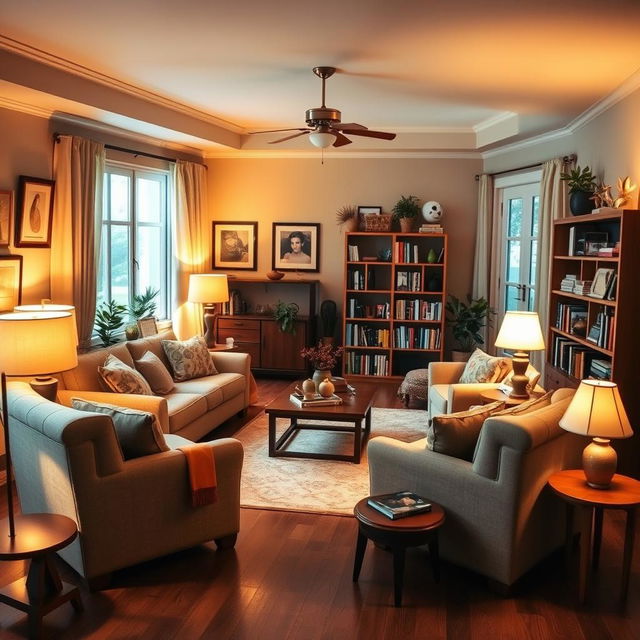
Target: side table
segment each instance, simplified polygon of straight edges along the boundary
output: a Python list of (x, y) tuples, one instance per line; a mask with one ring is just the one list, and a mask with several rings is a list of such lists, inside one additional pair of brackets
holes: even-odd
[(529, 400), (537, 398), (541, 395), (539, 392), (533, 392), (526, 398), (512, 398), (501, 390), (496, 388), (492, 388), (482, 392), (480, 395), (484, 404), (490, 403), (498, 401), (504, 402), (507, 407), (512, 407), (523, 403)]
[(620, 509), (626, 511), (626, 525), (620, 598), (624, 602), (627, 597), (635, 532), (636, 511), (640, 503), (640, 481), (618, 474), (614, 475), (609, 489), (595, 489), (587, 485), (583, 470), (565, 470), (552, 474), (547, 483), (557, 495), (567, 502), (567, 523), (565, 545), (565, 554), (567, 562), (570, 556), (573, 527), (574, 506), (579, 506), (586, 510), (588, 516), (581, 534), (580, 545), (579, 597), (580, 604), (584, 602), (591, 568), (596, 570), (598, 566), (602, 534), (603, 513), (605, 509)]
[(353, 582), (358, 581), (368, 540), (391, 548), (393, 556), (394, 578), (394, 603), (396, 607), (401, 607), (405, 553), (406, 548), (428, 544), (434, 578), (438, 583), (439, 579), (439, 563), (438, 530), (445, 520), (444, 508), (433, 502), (431, 511), (394, 520), (388, 518), (367, 504), (368, 498), (364, 498), (354, 507), (354, 514), (359, 524), (353, 574)]
[(61, 580), (55, 564), (54, 553), (71, 543), (78, 534), (75, 522), (66, 516), (43, 513), (16, 516), (15, 521), (16, 537), (10, 538), (7, 534), (7, 520), (0, 521), (0, 560), (31, 560), (27, 576), (16, 581), (0, 589), (0, 601), (29, 614), (29, 638), (40, 638), (42, 634), (42, 619), (45, 614), (55, 609), (65, 602), (70, 601), (76, 611), (82, 611), (83, 607), (78, 588)]

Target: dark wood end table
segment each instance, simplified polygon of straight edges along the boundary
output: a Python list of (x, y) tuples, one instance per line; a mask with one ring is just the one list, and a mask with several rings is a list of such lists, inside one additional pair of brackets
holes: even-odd
[(69, 600), (76, 611), (82, 611), (83, 607), (78, 588), (61, 580), (55, 562), (54, 553), (71, 543), (76, 537), (78, 532), (75, 522), (66, 516), (44, 513), (15, 516), (15, 538), (10, 538), (8, 534), (8, 520), (0, 521), (0, 560), (31, 560), (28, 575), (0, 589), (0, 601), (27, 613), (29, 620), (29, 637), (39, 638), (42, 634), (42, 619), (45, 614), (55, 609)]
[(394, 605), (400, 608), (402, 601), (402, 594), (405, 553), (406, 548), (428, 544), (434, 579), (439, 582), (439, 557), (438, 530), (445, 520), (444, 508), (433, 502), (431, 511), (394, 520), (388, 518), (367, 504), (368, 498), (364, 498), (354, 507), (354, 514), (358, 522), (358, 532), (353, 574), (353, 582), (358, 581), (368, 540), (391, 548), (393, 554), (394, 576)]
[(482, 392), (481, 394), (481, 398), (484, 404), (490, 403), (498, 401), (504, 402), (507, 407), (516, 406), (532, 399), (539, 398), (542, 394), (538, 392), (532, 392), (527, 398), (512, 398), (501, 390), (496, 388), (492, 388)]
[(602, 536), (603, 513), (605, 509), (620, 509), (626, 511), (626, 526), (623, 557), (623, 565), (620, 598), (622, 602), (626, 601), (628, 590), (635, 533), (636, 510), (640, 505), (640, 481), (615, 473), (609, 489), (596, 489), (587, 485), (583, 469), (558, 471), (549, 478), (548, 483), (554, 492), (567, 502), (567, 520), (565, 546), (565, 561), (569, 562), (573, 532), (574, 506), (582, 507), (586, 516), (582, 525), (580, 544), (579, 602), (584, 603), (590, 573), (590, 569), (597, 570)]

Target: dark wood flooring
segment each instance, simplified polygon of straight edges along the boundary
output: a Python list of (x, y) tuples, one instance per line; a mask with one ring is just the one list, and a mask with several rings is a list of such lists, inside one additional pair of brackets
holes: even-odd
[[(501, 639), (636, 640), (640, 638), (640, 543), (636, 546), (627, 607), (621, 609), (618, 600), (624, 521), (617, 513), (606, 513), (601, 561), (585, 606), (577, 605), (575, 565), (567, 576), (560, 555), (549, 558), (521, 581), (514, 597), (504, 598), (491, 591), (483, 578), (443, 562), (441, 582), (435, 585), (425, 554), (417, 549), (408, 550), (403, 608), (393, 608), (391, 558), (387, 552), (369, 545), (358, 585), (351, 582), (356, 529), (353, 518), (249, 509), (242, 509), (241, 531), (235, 550), (217, 552), (211, 543), (115, 573), (110, 587), (94, 594), (81, 587), (86, 611), (77, 615), (69, 604), (45, 616), (46, 638), (147, 639), (283, 640), (400, 639), (496, 640)], [(23, 613), (0, 604), (0, 638), (8, 640), (27, 637), (27, 626)], [(0, 562), (0, 584), (11, 582), (25, 573), (24, 562)], [(400, 408), (394, 385), (382, 384), (375, 405)], [(259, 380), (260, 404), (274, 396), (288, 381)], [(260, 411), (253, 406), (246, 419), (233, 419), (215, 433), (219, 436), (230, 436)], [(78, 582), (77, 576), (63, 565), (64, 579)]]

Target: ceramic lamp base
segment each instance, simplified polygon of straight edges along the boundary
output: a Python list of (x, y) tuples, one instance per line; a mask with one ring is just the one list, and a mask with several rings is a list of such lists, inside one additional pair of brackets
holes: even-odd
[(587, 483), (590, 487), (598, 489), (608, 489), (617, 466), (617, 453), (610, 444), (610, 440), (596, 437), (584, 450), (582, 458), (583, 468)]
[(58, 383), (58, 379), (51, 377), (36, 377), (29, 382), (31, 388), (44, 398), (52, 402), (56, 402)]
[(529, 380), (525, 373), (529, 365), (529, 358), (527, 353), (522, 351), (516, 351), (512, 359), (512, 366), (514, 374), (511, 379), (512, 390), (510, 394), (509, 394), (511, 398), (525, 399), (529, 397), (527, 386)]

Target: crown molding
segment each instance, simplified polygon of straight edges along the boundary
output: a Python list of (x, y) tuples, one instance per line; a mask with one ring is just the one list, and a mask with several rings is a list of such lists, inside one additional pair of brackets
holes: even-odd
[(572, 131), (567, 127), (559, 129), (509, 144), (505, 145), (486, 151), (481, 154), (483, 160), (514, 152), (534, 146), (561, 139), (572, 135)]
[[(479, 152), (417, 151), (413, 152), (404, 150), (398, 151), (381, 151), (377, 150), (345, 151), (325, 151), (324, 160), (349, 159), (448, 159), (481, 160), (482, 156)], [(218, 150), (205, 152), (203, 158), (208, 159), (322, 159), (324, 155), (318, 150), (252, 150), (242, 151)]]
[(28, 114), (34, 116), (44, 118), (50, 118), (54, 112), (50, 109), (41, 107), (25, 103), (5, 97), (0, 96), (0, 107)]
[(470, 128), (473, 132), (478, 133), (486, 130), (518, 116), (516, 112), (506, 111), (493, 116), (492, 116), (477, 124)]

